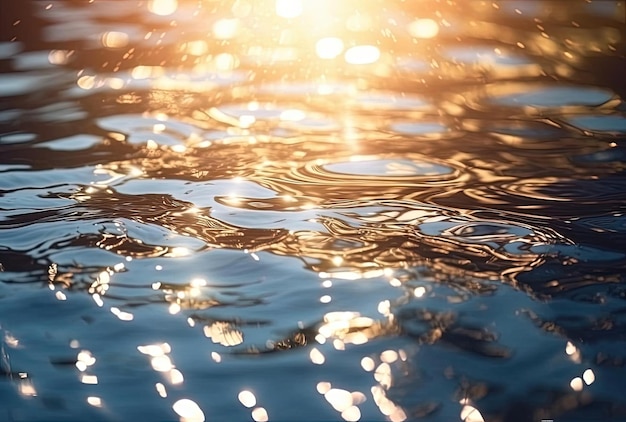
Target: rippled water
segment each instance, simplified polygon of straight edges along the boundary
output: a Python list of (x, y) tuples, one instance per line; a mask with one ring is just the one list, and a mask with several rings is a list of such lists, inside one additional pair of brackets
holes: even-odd
[(0, 281), (0, 420), (320, 420), (539, 421), (626, 420), (626, 253), (626, 115), (624, 77), (624, 1), (504, 1), (490, 2), (384, 1), (68, 1), (22, 1), (3, 5), (0, 50)]

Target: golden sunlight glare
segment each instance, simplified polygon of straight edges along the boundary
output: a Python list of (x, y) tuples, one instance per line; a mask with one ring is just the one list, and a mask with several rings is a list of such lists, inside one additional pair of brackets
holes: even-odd
[(360, 45), (349, 48), (346, 52), (344, 56), (346, 62), (350, 64), (360, 65), (367, 64), (375, 63), (380, 57), (380, 51), (377, 46), (369, 45)]
[(165, 16), (173, 14), (177, 10), (178, 6), (178, 0), (151, 0), (148, 4), (148, 10), (152, 13), (161, 16)]
[(412, 36), (416, 38), (433, 38), (438, 34), (439, 30), (439, 25), (434, 20), (430, 19), (418, 19), (409, 24), (409, 31)]
[(286, 18), (293, 18), (297, 17), (301, 15), (303, 11), (303, 5), (301, 0), (276, 0), (276, 14), (281, 17)]
[(102, 34), (101, 38), (101, 42), (104, 47), (111, 48), (121, 48), (127, 46), (129, 42), (129, 36), (125, 32), (117, 31), (107, 31)]
[(316, 53), (319, 58), (324, 59), (333, 59), (338, 56), (342, 53), (344, 49), (344, 45), (343, 41), (339, 38), (333, 37), (326, 37), (318, 40), (316, 44)]

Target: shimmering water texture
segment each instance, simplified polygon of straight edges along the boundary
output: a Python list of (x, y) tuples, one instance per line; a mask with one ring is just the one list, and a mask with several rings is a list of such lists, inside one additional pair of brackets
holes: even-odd
[(623, 100), (624, 1), (299, 1), (68, 0), (17, 2), (3, 10), (0, 62), (0, 420), (242, 420), (539, 421), (626, 420), (626, 248), (626, 107)]

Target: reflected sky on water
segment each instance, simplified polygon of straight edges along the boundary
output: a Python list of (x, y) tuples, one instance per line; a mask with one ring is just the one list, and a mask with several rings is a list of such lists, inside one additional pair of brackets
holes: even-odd
[(544, 419), (626, 420), (623, 398), (625, 323), (626, 225), (624, 42), (624, 1), (390, 1), (220, 0), (72, 1), (18, 1), (2, 8), (0, 48), (0, 398), (3, 419), (112, 420), (389, 420), (534, 421)]

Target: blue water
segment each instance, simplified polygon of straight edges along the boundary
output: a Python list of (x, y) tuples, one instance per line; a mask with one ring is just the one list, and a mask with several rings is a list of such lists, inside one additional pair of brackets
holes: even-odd
[[(626, 421), (626, 318), (626, 152), (626, 93), (619, 68), (624, 65), (624, 1), (414, 3), (379, 0), (305, 3), (301, 13), (278, 1), (26, 1), (1, 10), (0, 78), (0, 420), (225, 420), (556, 421)], [(351, 58), (356, 46), (366, 46), (377, 55)]]

